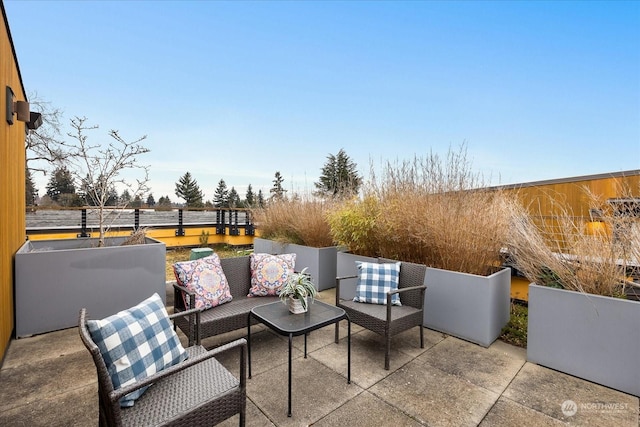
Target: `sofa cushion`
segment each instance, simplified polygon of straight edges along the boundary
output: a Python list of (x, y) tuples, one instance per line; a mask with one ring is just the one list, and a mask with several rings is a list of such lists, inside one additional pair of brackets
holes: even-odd
[(280, 290), (287, 280), (290, 274), (294, 273), (296, 253), (288, 254), (273, 255), (264, 253), (253, 253), (251, 256), (251, 286), (248, 296), (274, 296), (279, 294)]
[[(175, 277), (179, 285), (183, 286), (195, 293), (195, 308), (204, 309), (211, 308), (232, 300), (232, 296), (229, 287), (225, 274), (220, 264), (219, 255), (215, 254), (192, 261), (178, 262), (173, 265)], [(186, 308), (189, 308), (189, 296), (183, 293)]]
[[(87, 320), (87, 327), (93, 340), (99, 348), (115, 389), (121, 388), (160, 371), (165, 368), (181, 362), (187, 358), (187, 354), (174, 331), (163, 302), (159, 295), (156, 293), (149, 298), (137, 305), (101, 320)], [(144, 387), (129, 394), (120, 399), (120, 406), (125, 407), (132, 406), (148, 387)]]
[[(358, 272), (356, 295), (353, 301), (360, 302), (386, 305), (387, 295), (389, 291), (397, 290), (398, 286), (401, 263), (373, 263), (356, 261)], [(398, 294), (393, 294), (391, 301), (392, 305), (401, 305), (400, 299)]]

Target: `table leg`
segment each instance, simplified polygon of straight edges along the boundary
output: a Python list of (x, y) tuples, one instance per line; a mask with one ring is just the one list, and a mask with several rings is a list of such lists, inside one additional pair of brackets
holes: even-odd
[(248, 377), (250, 380), (252, 376), (251, 369), (251, 313), (249, 313), (248, 316), (248, 322), (247, 343), (247, 347), (248, 367)]
[(307, 333), (305, 333), (304, 336), (304, 357), (306, 360), (307, 356)]
[(289, 344), (288, 375), (288, 417), (292, 417), (292, 402), (291, 404), (292, 396), (292, 349), (293, 335), (289, 333)]
[(351, 382), (350, 380), (351, 376), (351, 323), (349, 318), (347, 316), (348, 326), (348, 374), (347, 378), (348, 380), (348, 384), (352, 383)]

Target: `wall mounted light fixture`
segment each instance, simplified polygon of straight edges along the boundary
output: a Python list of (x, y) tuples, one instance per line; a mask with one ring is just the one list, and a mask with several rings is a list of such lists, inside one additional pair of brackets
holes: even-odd
[(15, 95), (10, 86), (6, 86), (6, 120), (11, 126), (14, 122), (13, 116), (16, 115), (18, 120), (28, 123), (26, 128), (36, 130), (42, 123), (42, 117), (40, 113), (30, 111), (29, 103), (26, 101), (15, 101)]

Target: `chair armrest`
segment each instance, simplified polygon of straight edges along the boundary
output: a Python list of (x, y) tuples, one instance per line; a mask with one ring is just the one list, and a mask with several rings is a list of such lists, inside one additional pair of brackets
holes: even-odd
[(351, 276), (346, 276), (336, 277), (336, 291), (335, 293), (336, 297), (335, 304), (338, 305), (340, 301), (340, 285), (342, 280), (349, 279), (357, 278), (359, 276), (355, 275), (349, 275)]
[(426, 290), (426, 285), (421, 285), (419, 286), (407, 287), (394, 290), (388, 292), (387, 294), (390, 295), (396, 294), (408, 291), (421, 290)]
[(195, 307), (195, 292), (186, 288), (186, 287), (176, 284), (178, 283), (173, 283), (174, 291), (174, 309), (183, 307), (177, 307), (178, 301), (181, 301), (181, 297), (179, 300), (178, 296), (182, 297), (181, 293), (186, 293), (189, 297), (190, 307)]
[(417, 286), (401, 288), (387, 292), (386, 300), (387, 312), (387, 322), (390, 322), (391, 318), (392, 300), (392, 295), (397, 294), (404, 292), (421, 290), (421, 295), (420, 302), (421, 300), (421, 305), (420, 309), (423, 309), (424, 303), (424, 294), (426, 290), (426, 285)]
[[(169, 315), (169, 319), (173, 319), (179, 317), (188, 317), (189, 329), (189, 345), (192, 345), (191, 336), (191, 332), (192, 328), (195, 335), (195, 344), (200, 346), (201, 342), (200, 329), (202, 308), (194, 308), (186, 310), (174, 312), (173, 314)], [(193, 314), (195, 314), (195, 323), (193, 320)], [(175, 327), (175, 321), (174, 324)]]
[(229, 350), (238, 347), (240, 348), (240, 378), (241, 388), (246, 385), (245, 372), (246, 368), (245, 361), (245, 356), (247, 344), (246, 339), (242, 338), (208, 351), (204, 354), (199, 355), (172, 366), (134, 383), (109, 393), (109, 398), (113, 404), (117, 404), (120, 399), (128, 394), (141, 388), (152, 384), (157, 381), (200, 363), (213, 357), (218, 354)]

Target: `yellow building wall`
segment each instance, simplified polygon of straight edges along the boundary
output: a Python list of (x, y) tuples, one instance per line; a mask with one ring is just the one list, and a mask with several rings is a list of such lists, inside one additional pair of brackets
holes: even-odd
[[(627, 197), (640, 198), (640, 169), (622, 172), (528, 183), (502, 187), (505, 192), (514, 194), (523, 205), (528, 208), (535, 220), (545, 224), (546, 229), (552, 229), (554, 225), (553, 215), (560, 209), (566, 209), (574, 214), (577, 220), (585, 222), (585, 228), (600, 225), (596, 223), (590, 223), (590, 199), (585, 192), (586, 188), (606, 204), (607, 200)], [(514, 275), (511, 282), (511, 298), (520, 300), (528, 301), (528, 280)], [(559, 235), (555, 235), (555, 239), (560, 239)]]
[(13, 257), (16, 251), (25, 241), (25, 231), (26, 225), (25, 212), (25, 123), (20, 121), (14, 116), (14, 124), (10, 126), (6, 119), (6, 86), (11, 87), (17, 100), (26, 100), (17, 62), (13, 49), (4, 6), (0, 2), (3, 18), (0, 33), (0, 177), (0, 358), (3, 358), (11, 338), (14, 326), (13, 283)]

